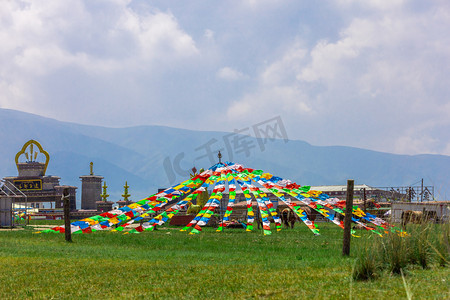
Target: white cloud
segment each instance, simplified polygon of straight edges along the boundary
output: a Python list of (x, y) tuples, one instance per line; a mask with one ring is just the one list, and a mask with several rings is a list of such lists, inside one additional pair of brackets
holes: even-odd
[(295, 75), (300, 69), (304, 61), (307, 51), (300, 41), (295, 41), (292, 46), (290, 46), (279, 60), (276, 60), (266, 67), (261, 74), (260, 79), (261, 84), (265, 86), (276, 86), (280, 84), (282, 85), (289, 81), (295, 80)]
[(133, 35), (134, 34), (138, 40), (140, 52), (143, 58), (152, 60), (164, 58), (173, 60), (182, 57), (198, 54), (198, 51), (192, 38), (188, 35), (181, 31), (173, 16), (163, 13), (157, 13), (151, 16), (140, 18), (135, 13), (128, 10), (126, 15), (124, 24), (133, 24), (129, 28), (124, 26), (121, 29), (125, 28), (129, 30), (129, 34)]
[(439, 143), (437, 139), (432, 138), (428, 136), (403, 136), (399, 138), (395, 143), (394, 148), (395, 152), (399, 153), (410, 154), (424, 153), (433, 154), (438, 154), (435, 150)]
[(256, 93), (251, 93), (244, 96), (238, 101), (233, 102), (229, 107), (227, 111), (227, 117), (231, 120), (245, 120), (248, 122), (258, 121), (265, 118), (269, 118), (282, 113), (286, 115), (287, 113), (290, 118), (313, 113), (311, 107), (309, 106), (307, 97), (300, 89), (289, 86), (276, 86), (261, 90)]
[[(258, 104), (265, 105), (271, 109), (276, 102), (276, 113), (286, 116), (285, 120), (291, 127), (296, 125), (293, 110), (301, 118), (310, 122), (309, 133), (300, 137), (316, 144), (343, 144), (399, 153), (442, 153), (447, 148), (447, 141), (437, 137), (443, 136), (443, 128), (450, 128), (449, 112), (447, 95), (450, 91), (450, 84), (442, 84), (450, 75), (449, 69), (441, 66), (450, 64), (450, 38), (443, 28), (450, 28), (450, 9), (432, 9), (415, 13), (402, 9), (403, 1), (394, 1), (387, 4), (382, 1), (370, 1), (369, 6), (379, 9), (379, 13), (373, 9), (369, 15), (360, 14), (351, 18), (347, 26), (341, 29), (336, 40), (320, 38), (312, 47), (298, 41), (294, 43), (285, 52), (262, 70), (258, 86), (254, 92), (244, 95), (230, 106), (229, 115), (240, 107), (253, 107)], [(321, 116), (322, 122), (316, 122), (312, 116)], [(323, 132), (328, 132), (324, 140)]]
[(221, 79), (232, 81), (238, 80), (246, 78), (246, 77), (243, 73), (229, 67), (222, 67), (217, 73), (217, 77)]
[(214, 39), (214, 31), (210, 30), (211, 29), (206, 29), (204, 32), (204, 36), (208, 39)]
[(266, 9), (269, 7), (279, 6), (281, 4), (280, 1), (274, 0), (244, 0), (246, 1), (242, 1), (242, 4), (249, 7), (253, 9)]
[(284, 54), (280, 59), (267, 66), (260, 74), (258, 80), (258, 89), (254, 92), (245, 94), (240, 99), (232, 102), (227, 111), (227, 116), (232, 120), (238, 120), (244, 118), (248, 120), (257, 121), (263, 118), (271, 117), (275, 114), (284, 114), (288, 113), (291, 117), (294, 115), (301, 115), (314, 113), (309, 103), (309, 96), (295, 82), (295, 75), (299, 68), (307, 51), (301, 47), (301, 43), (296, 41)]
[(363, 1), (355, 0), (338, 0), (338, 3), (342, 5), (354, 5), (383, 10), (390, 10), (397, 7), (400, 7), (405, 4), (406, 0), (392, 0), (388, 1), (382, 0), (367, 0)]
[(445, 147), (440, 153), (440, 154), (445, 155), (446, 155), (450, 156), (450, 142), (448, 142)]
[(296, 79), (311, 82), (321, 79), (327, 79), (331, 80), (335, 78), (337, 72), (341, 64), (346, 60), (352, 59), (358, 56), (358, 50), (345, 40), (342, 40), (335, 44), (331, 44), (324, 41), (319, 42), (310, 53), (311, 59), (311, 63), (300, 71)]
[(171, 14), (158, 11), (144, 12), (135, 11), (128, 6), (131, 1), (107, 1), (94, 3), (80, 0), (71, 1), (70, 4), (55, 0), (49, 1), (14, 1), (7, 1), (0, 11), (0, 64), (0, 92), (5, 96), (0, 99), (0, 106), (19, 109), (37, 110), (48, 100), (38, 101), (40, 93), (47, 93), (39, 83), (57, 72), (75, 70), (100, 78), (116, 73), (135, 73), (144, 68), (157, 70), (156, 66), (161, 65), (171, 66), (197, 55), (199, 52), (193, 39), (180, 28), (175, 17)]

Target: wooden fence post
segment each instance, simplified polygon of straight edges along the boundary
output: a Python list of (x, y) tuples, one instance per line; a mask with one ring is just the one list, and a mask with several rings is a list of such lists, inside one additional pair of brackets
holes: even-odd
[(344, 224), (343, 243), (343, 255), (345, 256), (349, 256), (350, 254), (351, 228), (351, 223), (353, 204), (354, 182), (354, 180), (348, 180), (347, 183), (346, 207), (345, 212)]
[(367, 204), (366, 200), (367, 202), (366, 195), (366, 188), (363, 188), (363, 199), (364, 203), (363, 201), (364, 205), (363, 207), (364, 209), (364, 213), (366, 213), (367, 209)]
[(65, 240), (68, 242), (72, 242), (71, 233), (70, 213), (70, 208), (69, 189), (64, 187), (63, 192), (63, 196), (62, 196), (64, 211), (65, 231)]

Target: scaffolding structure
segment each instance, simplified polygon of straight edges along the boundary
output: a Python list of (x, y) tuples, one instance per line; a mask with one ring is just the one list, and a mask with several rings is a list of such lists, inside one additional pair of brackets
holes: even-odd
[(372, 194), (372, 198), (378, 202), (424, 202), (435, 201), (434, 194), (434, 186), (425, 186), (422, 185), (418, 186), (412, 186), (390, 187), (376, 187)]

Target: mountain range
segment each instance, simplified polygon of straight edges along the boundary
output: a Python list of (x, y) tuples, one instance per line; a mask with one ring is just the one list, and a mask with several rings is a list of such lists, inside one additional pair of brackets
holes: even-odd
[(0, 108), (0, 177), (17, 175), (14, 157), (26, 142), (31, 139), (37, 140), (50, 155), (50, 161), (46, 175), (60, 176), (62, 184), (78, 186), (77, 201), (80, 208), (81, 183), (79, 176), (89, 174), (89, 162), (94, 162), (94, 174), (104, 176), (108, 186), (109, 200), (120, 201), (124, 183), (128, 182), (131, 199), (136, 201), (155, 193), (157, 189), (167, 187), (188, 178), (191, 167), (207, 168), (217, 162), (217, 151), (221, 150), (223, 161), (232, 161), (254, 169), (261, 169), (283, 178), (290, 179), (302, 185), (345, 185), (347, 179), (354, 179), (356, 184), (366, 184), (370, 186), (408, 186), (424, 178), (425, 184), (434, 186), (436, 200), (447, 200), (450, 193), (450, 156), (425, 154), (419, 155), (400, 155), (342, 146), (314, 146), (304, 141), (287, 139), (287, 134), (276, 133), (277, 128), (275, 124), (258, 137), (249, 129), (245, 135), (233, 132), (197, 131), (159, 126), (143, 126), (123, 128), (111, 128), (63, 122), (23, 112)]

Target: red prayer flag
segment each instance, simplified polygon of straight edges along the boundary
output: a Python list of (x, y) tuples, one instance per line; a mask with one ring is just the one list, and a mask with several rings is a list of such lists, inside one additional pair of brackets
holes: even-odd
[(92, 231), (91, 227), (86, 227), (88, 228), (82, 229), (83, 234), (84, 233), (92, 233)]

